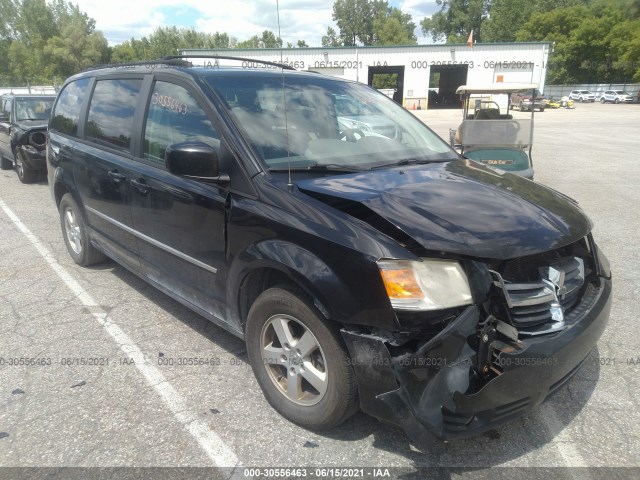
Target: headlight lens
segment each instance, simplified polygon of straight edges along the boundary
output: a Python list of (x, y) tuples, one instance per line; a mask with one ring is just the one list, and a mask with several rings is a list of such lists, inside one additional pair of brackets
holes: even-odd
[(419, 261), (395, 260), (379, 260), (378, 264), (385, 287), (392, 305), (395, 309), (419, 311), (436, 310), (472, 304), (471, 293), (466, 275), (458, 262), (447, 260), (423, 259)]

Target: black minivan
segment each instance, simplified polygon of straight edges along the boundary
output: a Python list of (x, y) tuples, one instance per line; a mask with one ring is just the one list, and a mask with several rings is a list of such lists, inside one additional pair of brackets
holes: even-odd
[[(434, 439), (469, 436), (506, 422), (531, 410), (568, 381), (579, 370), (605, 328), (610, 313), (612, 284), (609, 263), (591, 236), (592, 224), (575, 202), (556, 191), (514, 175), (494, 170), (460, 156), (409, 112), (375, 90), (354, 82), (252, 61), (240, 67), (197, 68), (182, 61), (166, 60), (146, 65), (126, 65), (90, 70), (68, 78), (57, 98), (49, 125), (48, 174), (68, 251), (76, 263), (86, 266), (110, 257), (167, 294), (246, 341), (249, 362), (268, 402), (286, 418), (308, 429), (328, 429), (344, 421), (358, 409), (403, 428), (418, 445)], [(336, 112), (336, 102), (348, 100), (392, 128), (381, 129)]]

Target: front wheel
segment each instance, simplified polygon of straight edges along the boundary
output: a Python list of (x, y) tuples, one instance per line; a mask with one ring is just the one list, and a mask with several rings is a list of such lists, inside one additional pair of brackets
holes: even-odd
[(27, 184), (32, 183), (37, 180), (38, 176), (38, 171), (34, 170), (30, 168), (25, 164), (23, 156), (21, 150), (16, 150), (14, 153), (15, 162), (14, 160), (14, 167), (17, 175), (19, 179), (22, 183)]
[(603, 96), (600, 101), (601, 101), (602, 104), (605, 104), (606, 102), (605, 98)]
[(300, 296), (282, 288), (269, 288), (258, 297), (249, 311), (246, 332), (248, 356), (255, 376), (266, 398), (273, 408), (286, 418), (302, 427), (318, 430), (331, 428), (343, 422), (357, 410), (357, 387), (349, 356), (342, 345), (338, 332), (317, 311), (313, 305)]
[(615, 104), (619, 104), (620, 101), (617, 97), (614, 101)]
[(91, 244), (81, 212), (77, 204), (69, 193), (68, 193), (63, 196), (59, 206), (60, 221), (64, 239), (67, 249), (74, 262), (82, 266), (88, 266), (103, 261), (106, 257)]

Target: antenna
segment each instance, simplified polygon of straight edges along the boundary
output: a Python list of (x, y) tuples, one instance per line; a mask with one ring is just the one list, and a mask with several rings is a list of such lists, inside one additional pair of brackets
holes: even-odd
[[(284, 73), (284, 68), (281, 68), (282, 88), (283, 102), (284, 112), (285, 128), (287, 152), (288, 174), (288, 182), (287, 187), (290, 194), (293, 190), (293, 185), (291, 173), (291, 166), (289, 146), (288, 121), (287, 116), (287, 107), (285, 86)], [(276, 0), (277, 13), (278, 31), (278, 39), (282, 42), (281, 31), (280, 27), (279, 4), (279, 0)], [(283, 60), (282, 43), (280, 45), (280, 63), (282, 66)]]

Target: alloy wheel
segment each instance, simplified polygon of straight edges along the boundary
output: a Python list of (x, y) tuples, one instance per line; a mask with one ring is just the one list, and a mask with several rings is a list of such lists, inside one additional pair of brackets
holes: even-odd
[(76, 219), (74, 211), (70, 208), (66, 208), (64, 213), (64, 217), (65, 233), (69, 242), (69, 244), (74, 253), (78, 255), (82, 254), (82, 239), (80, 227)]
[(323, 397), (327, 390), (328, 380), (328, 372), (326, 366), (326, 358), (318, 341), (314, 334), (298, 320), (288, 315), (279, 314), (269, 318), (262, 328), (260, 339), (260, 350), (264, 367), (267, 371), (269, 377), (284, 397), (297, 404), (307, 406), (317, 404)]
[(14, 167), (17, 174), (20, 179), (20, 180), (24, 180), (24, 167), (22, 159), (21, 154), (20, 152), (16, 152), (14, 156)]

